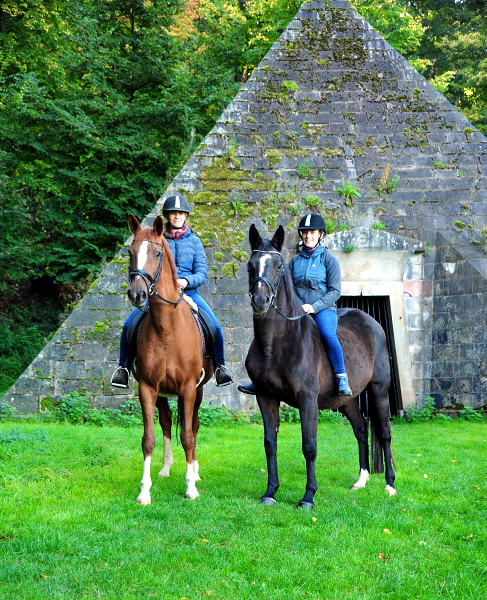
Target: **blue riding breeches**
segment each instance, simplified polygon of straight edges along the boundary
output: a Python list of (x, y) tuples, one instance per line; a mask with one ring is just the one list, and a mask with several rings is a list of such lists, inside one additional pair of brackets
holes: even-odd
[[(220, 325), (213, 312), (201, 296), (196, 290), (185, 290), (185, 294), (189, 296), (198, 307), (208, 313), (216, 328), (216, 335), (214, 352), (221, 365), (225, 364), (223, 335)], [(129, 353), (129, 346), (126, 335), (127, 328), (131, 320), (140, 309), (135, 307), (132, 311), (124, 324), (120, 339), (120, 353), (119, 364), (124, 365)]]
[(342, 348), (337, 336), (336, 332), (338, 321), (337, 313), (331, 309), (325, 309), (312, 315), (321, 333), (329, 359), (335, 374), (344, 374), (345, 370), (343, 354)]

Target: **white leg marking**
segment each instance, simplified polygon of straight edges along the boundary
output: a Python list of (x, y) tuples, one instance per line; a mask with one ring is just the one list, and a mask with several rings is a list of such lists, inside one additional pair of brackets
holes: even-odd
[(195, 481), (200, 481), (201, 479), (201, 477), (199, 475), (199, 464), (197, 460), (193, 460), (193, 469), (195, 476)]
[(164, 436), (163, 440), (164, 442), (164, 453), (163, 466), (160, 472), (159, 471), (159, 476), (164, 477), (169, 477), (170, 472), (170, 468), (172, 467), (174, 461), (173, 457), (171, 439)]
[(187, 488), (185, 496), (190, 499), (194, 499), (199, 496), (195, 483), (196, 480), (194, 471), (193, 464), (187, 463), (187, 467), (186, 471), (185, 480), (187, 484)]
[(141, 491), (137, 499), (137, 504), (150, 505), (151, 503), (150, 489), (152, 484), (150, 475), (151, 457), (147, 456), (144, 461), (143, 474), (141, 482)]
[(391, 485), (386, 485), (385, 490), (389, 495), (390, 496), (396, 496), (397, 494), (397, 493), (396, 489), (390, 486)]
[(137, 269), (142, 271), (147, 261), (148, 249), (149, 242), (144, 240), (141, 244), (137, 258)]
[(364, 469), (360, 469), (360, 475), (358, 481), (353, 485), (352, 489), (359, 489), (364, 488), (366, 484), (370, 477), (370, 475), (368, 471)]

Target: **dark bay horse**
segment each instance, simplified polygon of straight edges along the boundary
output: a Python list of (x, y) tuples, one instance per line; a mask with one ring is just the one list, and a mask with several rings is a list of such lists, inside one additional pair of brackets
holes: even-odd
[[(142, 228), (134, 215), (129, 215), (129, 227), (134, 236), (129, 252), (130, 258), (130, 289), (127, 295), (134, 306), (143, 307), (149, 302), (149, 313), (140, 331), (136, 362), (136, 378), (139, 383), (139, 398), (143, 414), (144, 434), (142, 440), (144, 463), (141, 490), (136, 502), (143, 504), (151, 504), (150, 489), (152, 483), (150, 475), (151, 457), (155, 446), (154, 423), (155, 405), (159, 412), (159, 420), (164, 436), (164, 461), (160, 476), (168, 476), (173, 460), (171, 445), (171, 411), (167, 397), (177, 396), (181, 423), (181, 442), (186, 455), (186, 498), (195, 498), (199, 495), (195, 483), (199, 478), (196, 451), (196, 441), (199, 425), (198, 412), (203, 396), (203, 386), (213, 375), (212, 359), (203, 359), (202, 343), (198, 327), (187, 303), (181, 302), (182, 294), (178, 287), (176, 266), (167, 242), (163, 236), (163, 222), (160, 216), (156, 217), (152, 227)], [(204, 368), (204, 376), (197, 388), (197, 381), (202, 373)]]
[(339, 396), (333, 372), (318, 328), (311, 316), (303, 316), (302, 304), (294, 292), (290, 272), (283, 263), (281, 251), (284, 240), (284, 229), (280, 225), (271, 241), (262, 239), (253, 224), (248, 233), (252, 252), (248, 265), (251, 305), (253, 310), (254, 337), (246, 359), (246, 369), (257, 390), (257, 401), (262, 414), (265, 432), (264, 442), (268, 472), (268, 486), (260, 502), (273, 505), (279, 485), (277, 462), (277, 433), (279, 426), (279, 406), (281, 401), (299, 410), (302, 430), (302, 450), (306, 460), (307, 480), (305, 495), (299, 503), (299, 507), (314, 508), (313, 498), (316, 491), (315, 462), (317, 454), (317, 434), (318, 410), (339, 408), (352, 425), (359, 447), (360, 476), (353, 489), (364, 487), (370, 474), (367, 423), (360, 411), (357, 396), (367, 387), (372, 435), (371, 439), (373, 472), (383, 472), (383, 457), (385, 464), (386, 493), (396, 495), (394, 484), (395, 475), (392, 466), (388, 392), (390, 381), (389, 356), (384, 332), (380, 324), (367, 314), (357, 309), (340, 309), (337, 333), (342, 346), (352, 397)]

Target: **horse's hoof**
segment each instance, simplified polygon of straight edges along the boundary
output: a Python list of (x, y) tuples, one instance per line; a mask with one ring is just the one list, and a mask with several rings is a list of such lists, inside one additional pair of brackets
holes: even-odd
[(193, 500), (197, 498), (199, 495), (199, 493), (197, 492), (195, 493), (191, 492), (187, 492), (185, 495), (186, 498), (189, 499)]
[(169, 471), (165, 471), (164, 469), (162, 470), (157, 474), (161, 477), (169, 477)]
[(261, 503), (266, 505), (269, 506), (275, 505), (277, 502), (274, 498), (270, 497), (262, 497), (260, 501)]
[(136, 503), (142, 505), (151, 505), (151, 500), (146, 500), (139, 498), (137, 498)]
[(396, 489), (389, 485), (386, 485), (385, 490), (389, 495), (390, 496), (397, 496), (397, 492)]
[(315, 506), (313, 503), (301, 501), (298, 505), (298, 509), (299, 508), (310, 510), (312, 510), (316, 507)]

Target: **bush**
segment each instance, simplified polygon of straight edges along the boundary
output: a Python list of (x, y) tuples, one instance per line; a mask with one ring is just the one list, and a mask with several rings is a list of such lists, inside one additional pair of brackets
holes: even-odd
[(77, 392), (70, 392), (70, 393), (63, 395), (59, 403), (55, 409), (55, 416), (61, 421), (67, 421), (73, 424), (79, 424), (84, 422), (87, 420), (88, 412), (88, 400), (86, 396)]
[(0, 401), (0, 422), (4, 422), (9, 420), (15, 415), (17, 411), (16, 407), (13, 407), (6, 403), (7, 402)]

